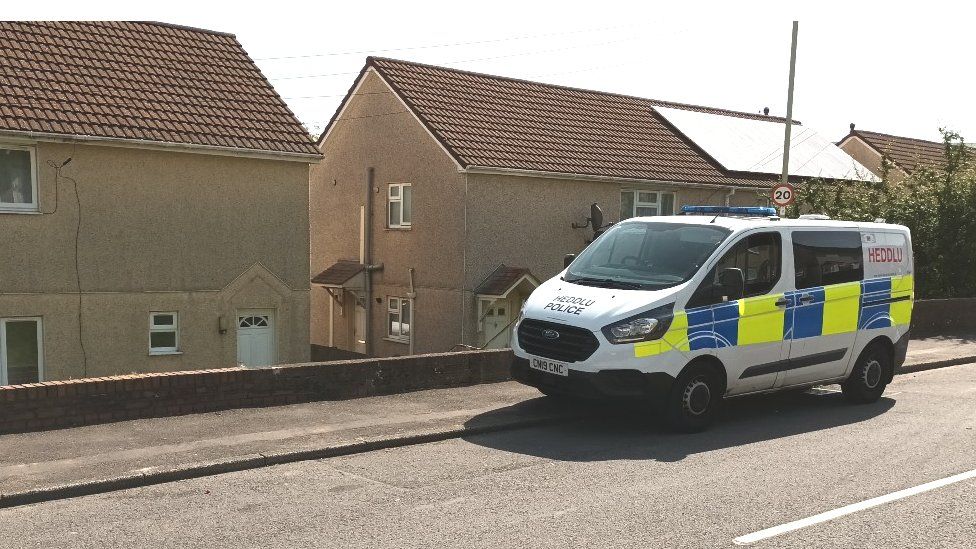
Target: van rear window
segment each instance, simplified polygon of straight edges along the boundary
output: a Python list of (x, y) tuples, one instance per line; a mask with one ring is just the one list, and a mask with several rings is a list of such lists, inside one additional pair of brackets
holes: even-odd
[(859, 231), (792, 231), (796, 289), (802, 289), (863, 280), (864, 271), (861, 238)]

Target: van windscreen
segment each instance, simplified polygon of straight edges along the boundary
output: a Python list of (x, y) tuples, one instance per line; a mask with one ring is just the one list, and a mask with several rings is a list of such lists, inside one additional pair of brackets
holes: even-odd
[(564, 278), (567, 282), (630, 289), (660, 289), (680, 284), (691, 278), (732, 231), (725, 228), (712, 225), (684, 224), (634, 221), (617, 224), (609, 229), (581, 253), (579, 257), (571, 264)]

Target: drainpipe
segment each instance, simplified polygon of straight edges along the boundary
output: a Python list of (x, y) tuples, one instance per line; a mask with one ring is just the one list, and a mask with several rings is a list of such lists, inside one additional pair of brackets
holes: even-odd
[(726, 194), (725, 199), (725, 206), (727, 207), (731, 205), (731, 200), (734, 195), (736, 191), (736, 187), (730, 187), (730, 191)]
[(364, 199), (363, 246), (364, 282), (365, 309), (364, 313), (365, 321), (364, 337), (365, 341), (364, 349), (367, 356), (372, 356), (371, 320), (372, 296), (371, 274), (372, 270), (371, 260), (372, 206), (372, 197), (374, 185), (374, 168), (368, 166)]
[(409, 291), (407, 295), (410, 304), (409, 310), (410, 312), (408, 321), (409, 323), (409, 355), (415, 355), (415, 325), (414, 321), (415, 311), (415, 302), (416, 296), (414, 280), (414, 274), (415, 270), (412, 267), (408, 269), (409, 275)]

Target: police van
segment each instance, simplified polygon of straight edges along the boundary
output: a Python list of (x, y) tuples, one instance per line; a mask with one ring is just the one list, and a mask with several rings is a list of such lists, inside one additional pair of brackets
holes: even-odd
[(566, 269), (540, 286), (529, 297), (513, 330), (513, 378), (550, 395), (642, 400), (658, 405), (668, 423), (677, 430), (696, 431), (706, 428), (723, 398), (840, 382), (845, 398), (863, 404), (878, 400), (905, 358), (913, 300), (913, 259), (909, 229), (901, 225), (832, 221), (816, 215), (784, 220), (772, 208), (685, 206), (681, 215), (627, 219), (610, 227), (576, 257), (568, 256)]

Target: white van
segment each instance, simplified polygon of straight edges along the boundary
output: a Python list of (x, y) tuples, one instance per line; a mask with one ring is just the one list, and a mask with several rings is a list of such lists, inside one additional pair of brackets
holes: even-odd
[(682, 215), (628, 219), (609, 228), (572, 261), (562, 273), (538, 287), (527, 300), (513, 332), (513, 378), (551, 395), (639, 399), (658, 404), (675, 429), (693, 431), (707, 427), (721, 398), (840, 382), (845, 396), (855, 402), (876, 402), (905, 358), (913, 300), (913, 258), (909, 231), (905, 226), (810, 219), (780, 219), (772, 208), (685, 206)]

